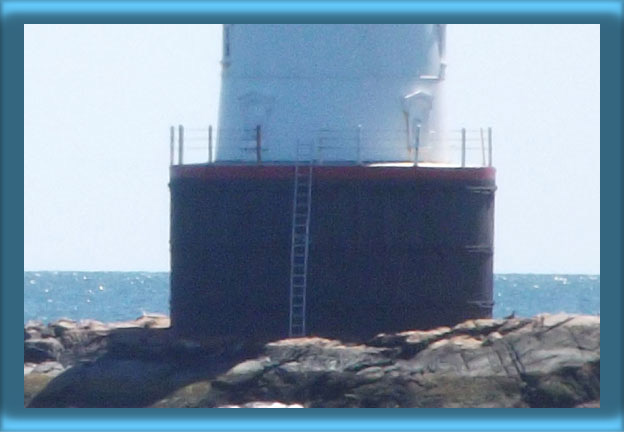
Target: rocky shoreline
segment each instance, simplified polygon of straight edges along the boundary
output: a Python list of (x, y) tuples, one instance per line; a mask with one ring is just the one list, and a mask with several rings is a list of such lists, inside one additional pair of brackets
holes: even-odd
[(288, 339), (266, 343), (235, 340), (186, 340), (175, 338), (169, 327), (169, 318), (161, 315), (145, 315), (133, 321), (114, 323), (62, 320), (46, 325), (30, 322), (24, 327), (24, 405), (30, 407), (382, 407), (600, 407), (600, 316), (546, 314), (530, 318), (488, 319), (470, 320), (456, 326), (379, 335), (358, 344), (315, 337)]

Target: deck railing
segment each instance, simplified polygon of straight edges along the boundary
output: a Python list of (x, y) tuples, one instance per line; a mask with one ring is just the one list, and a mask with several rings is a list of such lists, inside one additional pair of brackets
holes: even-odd
[[(390, 162), (407, 162), (417, 164), (435, 163), (457, 167), (492, 167), (492, 128), (468, 129), (464, 128), (439, 132), (422, 132), (418, 129), (411, 134), (404, 130), (367, 130), (360, 126), (350, 129), (320, 129), (306, 134), (311, 137), (312, 161), (318, 165), (338, 163), (368, 164), (387, 160), (387, 154), (396, 151), (396, 145), (405, 145), (401, 152), (410, 156), (402, 160), (394, 160)], [(190, 128), (170, 126), (170, 165), (225, 163), (216, 161), (215, 156), (217, 134), (221, 146), (238, 149), (239, 157), (229, 159), (227, 163), (267, 164), (284, 163), (275, 161), (273, 154), (291, 151), (296, 154), (293, 143), (299, 140), (295, 137), (272, 135), (266, 138), (260, 125), (250, 129), (228, 130), (218, 130), (210, 126), (206, 128)]]

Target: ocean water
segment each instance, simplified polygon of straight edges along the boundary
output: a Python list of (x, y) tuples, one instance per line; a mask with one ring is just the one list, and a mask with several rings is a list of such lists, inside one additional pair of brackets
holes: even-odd
[[(145, 313), (159, 313), (168, 314), (169, 302), (169, 273), (131, 272), (24, 272), (24, 322), (35, 320), (47, 323), (64, 317), (76, 320), (83, 319), (94, 319), (106, 322), (135, 319)], [(513, 312), (518, 316), (532, 316), (539, 313), (555, 313), (560, 312), (590, 314), (600, 314), (600, 275), (547, 275), (525, 274), (495, 274), (494, 287), (494, 317), (503, 317)]]

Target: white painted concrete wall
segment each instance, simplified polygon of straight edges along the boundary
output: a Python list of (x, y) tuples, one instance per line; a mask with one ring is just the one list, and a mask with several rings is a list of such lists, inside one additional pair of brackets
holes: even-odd
[(256, 125), (262, 126), (262, 161), (288, 162), (304, 157), (310, 148), (314, 159), (327, 162), (358, 161), (413, 161), (416, 125), (421, 124), (419, 160), (428, 161), (436, 156), (428, 150), (430, 133), (439, 130), (441, 108), (439, 75), (443, 74), (444, 25), (351, 24), (225, 24), (224, 29), (224, 49), (219, 124), (215, 161), (256, 161)]

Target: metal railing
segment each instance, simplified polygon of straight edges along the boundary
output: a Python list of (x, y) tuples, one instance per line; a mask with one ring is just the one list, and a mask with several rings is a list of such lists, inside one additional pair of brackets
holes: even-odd
[(227, 161), (232, 162), (263, 164), (278, 163), (272, 155), (293, 153), (301, 136), (309, 136), (312, 150), (311, 161), (319, 165), (341, 162), (360, 164), (367, 164), (379, 162), (388, 162), (388, 154), (398, 154), (402, 155), (390, 162), (422, 164), (428, 163), (458, 167), (492, 167), (492, 128), (469, 129), (465, 128), (438, 132), (421, 132), (420, 127), (413, 131), (382, 129), (366, 129), (361, 126), (348, 129), (323, 129), (307, 131), (298, 137), (272, 134), (266, 137), (261, 126), (248, 129), (217, 130), (211, 126), (207, 128), (190, 128), (170, 126), (170, 165), (218, 163), (215, 158), (216, 144), (216, 136), (219, 135), (219, 145), (239, 152), (239, 157)]

